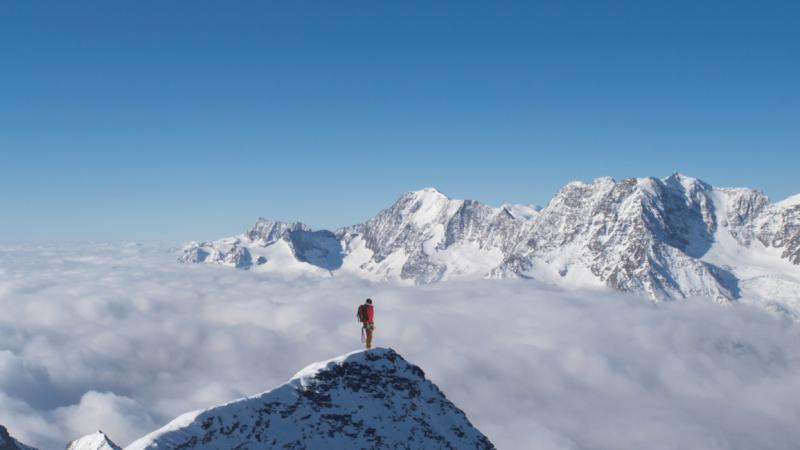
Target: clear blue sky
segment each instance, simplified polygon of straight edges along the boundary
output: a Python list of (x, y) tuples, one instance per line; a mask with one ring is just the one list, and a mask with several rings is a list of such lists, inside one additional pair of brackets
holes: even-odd
[(208, 239), (239, 233), (259, 216), (303, 221), (315, 227), (336, 227), (362, 221), (390, 204), (403, 192), (433, 185), (453, 198), (471, 198), (493, 204), (508, 202), (545, 204), (564, 182), (599, 177), (666, 176), (677, 170), (717, 185), (758, 187), (776, 200), (800, 191), (800, 3), (796, 1), (434, 1), (45, 1), (9, 0), (0, 5), (0, 241), (155, 239)]

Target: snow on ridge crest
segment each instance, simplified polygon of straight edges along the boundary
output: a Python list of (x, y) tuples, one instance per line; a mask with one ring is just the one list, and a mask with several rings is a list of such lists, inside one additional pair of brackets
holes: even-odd
[[(411, 192), (404, 196), (408, 198), (407, 207), (403, 211), (411, 216), (414, 224), (418, 226), (424, 226), (437, 220), (441, 220), (443, 215), (447, 215), (453, 207), (457, 207), (461, 201), (457, 200), (451, 200), (445, 195), (434, 188), (426, 188), (418, 191)], [(400, 202), (404, 201), (401, 198)]]
[(11, 436), (7, 429), (2, 425), (0, 425), (0, 450), (36, 450), (35, 448), (27, 446), (21, 443)]
[(247, 233), (247, 235), (252, 241), (256, 241), (260, 240), (267, 244), (274, 242), (279, 239), (283, 238), (288, 233), (299, 230), (308, 231), (311, 229), (301, 222), (286, 223), (288, 222), (275, 221), (260, 217)]
[(776, 203), (776, 206), (787, 208), (791, 208), (800, 205), (800, 193), (793, 195), (788, 197), (783, 200)]
[(292, 376), (288, 383), (305, 386), (309, 379), (317, 375), (320, 371), (329, 370), (335, 366), (343, 364), (347, 362), (367, 363), (381, 367), (387, 367), (387, 361), (392, 359), (396, 352), (390, 348), (376, 347), (369, 350), (360, 349), (327, 360), (315, 362), (302, 369)]
[(439, 198), (450, 199), (435, 187), (427, 187), (418, 190), (409, 192), (408, 194), (412, 195), (418, 199), (422, 200), (434, 198)]
[(774, 264), (780, 265), (779, 281), (797, 284), (799, 293), (787, 308), (800, 314), (800, 208), (793, 207), (792, 200), (772, 205), (761, 192), (743, 188), (715, 188), (699, 179), (676, 173), (664, 178), (630, 178), (619, 181), (603, 176), (588, 183), (578, 181), (565, 184), (544, 208), (505, 205), (494, 207), (471, 200), (453, 200), (432, 187), (403, 194), (395, 203), (363, 223), (333, 231), (314, 231), (300, 223), (283, 223), (261, 218), (245, 235), (209, 242), (188, 244), (181, 259), (185, 262), (211, 262), (245, 269), (331, 276), (339, 271), (378, 281), (422, 284), (456, 279), (521, 277), (571, 287), (609, 288), (641, 294), (656, 301), (703, 296), (725, 303), (747, 297), (768, 299), (769, 294), (749, 279), (774, 275)]
[(392, 349), (377, 348), (354, 352), (308, 366), (283, 385), (264, 393), (204, 410), (186, 414), (129, 445), (125, 450), (151, 450), (163, 448), (206, 450), (225, 448), (386, 448), (397, 446), (404, 448), (461, 448), (494, 449), (490, 441), (470, 423), (465, 414), (448, 400), (435, 384), (426, 379), (424, 371), (408, 362)]
[(101, 431), (97, 431), (97, 432), (84, 436), (72, 442), (67, 446), (67, 450), (121, 450), (121, 448), (112, 441)]

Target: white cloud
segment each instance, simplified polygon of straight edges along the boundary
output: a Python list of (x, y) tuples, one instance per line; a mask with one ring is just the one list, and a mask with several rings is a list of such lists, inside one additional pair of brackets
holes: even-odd
[(55, 423), (59, 424), (66, 435), (77, 437), (101, 430), (114, 439), (118, 439), (122, 442), (129, 442), (139, 437), (143, 434), (142, 430), (151, 430), (157, 427), (146, 408), (135, 400), (112, 393), (104, 393), (89, 391), (82, 396), (78, 404), (58, 408), (53, 411), (51, 415)]
[(800, 439), (800, 331), (798, 327), (749, 306), (725, 307), (703, 302), (680, 302), (658, 305), (624, 295), (590, 291), (565, 292), (530, 282), (493, 280), (414, 287), (383, 285), (347, 278), (290, 280), (220, 267), (179, 265), (164, 247), (131, 244), (0, 248), (0, 421), (20, 440), (47, 448), (62, 448), (66, 441), (100, 427), (122, 445), (182, 413), (273, 388), (309, 363), (341, 354), (360, 346), (354, 307), (367, 296), (375, 298), (377, 319), (376, 345), (393, 347), (423, 370), (499, 448), (706, 448), (710, 449), (793, 448)]

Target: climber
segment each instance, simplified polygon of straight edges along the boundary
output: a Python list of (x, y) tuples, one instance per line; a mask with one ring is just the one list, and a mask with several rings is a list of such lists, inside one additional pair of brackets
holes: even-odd
[(367, 298), (365, 304), (363, 304), (358, 307), (357, 316), (359, 321), (362, 325), (362, 340), (366, 345), (366, 349), (370, 349), (371, 347), (373, 332), (375, 328), (374, 321), (374, 309), (372, 303), (372, 299)]

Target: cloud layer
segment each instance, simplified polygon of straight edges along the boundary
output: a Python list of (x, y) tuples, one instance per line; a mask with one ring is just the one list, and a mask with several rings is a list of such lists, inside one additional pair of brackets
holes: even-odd
[(559, 290), (529, 282), (507, 280), (400, 287), (347, 278), (286, 280), (273, 276), (218, 267), (176, 264), (175, 255), (165, 245), (100, 244), (4, 247), (0, 251), (0, 421), (21, 441), (47, 449), (63, 447), (66, 441), (101, 428), (123, 445), (181, 414), (273, 388), (310, 363), (351, 351), (360, 345), (354, 308), (367, 296), (376, 300), (376, 345), (393, 347), (411, 362), (418, 364), (499, 448), (606, 449), (649, 448), (792, 449), (800, 439), (800, 331), (797, 326), (749, 306), (724, 307), (700, 301), (656, 305), (634, 297), (607, 292)]

